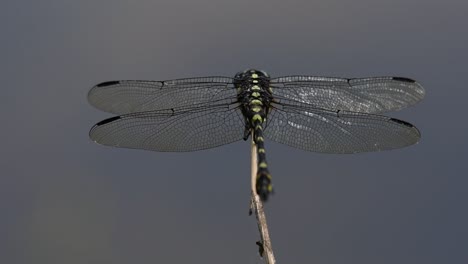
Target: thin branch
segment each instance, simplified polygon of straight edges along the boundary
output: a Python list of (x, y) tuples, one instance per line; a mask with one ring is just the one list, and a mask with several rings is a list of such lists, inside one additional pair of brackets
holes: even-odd
[(275, 264), (275, 260), (272, 248), (271, 241), (269, 234), (268, 229), (266, 218), (263, 208), (263, 204), (260, 198), (256, 192), (256, 187), (257, 161), (257, 147), (252, 136), (251, 157), (251, 191), (252, 195), (251, 200), (251, 206), (250, 210), (255, 212), (258, 228), (260, 233), (261, 241), (256, 243), (258, 244), (260, 254), (264, 259), (266, 264)]

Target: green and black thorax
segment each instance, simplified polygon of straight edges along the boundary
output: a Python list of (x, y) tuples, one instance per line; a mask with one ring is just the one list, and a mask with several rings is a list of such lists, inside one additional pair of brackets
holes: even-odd
[[(237, 97), (241, 111), (246, 120), (246, 129), (253, 131), (255, 130), (255, 124), (258, 123), (262, 124), (266, 120), (270, 107), (270, 105), (273, 99), (270, 84), (270, 79), (269, 75), (262, 71), (250, 69), (237, 73), (234, 78), (234, 85), (237, 90)], [(248, 136), (248, 131), (246, 135)]]

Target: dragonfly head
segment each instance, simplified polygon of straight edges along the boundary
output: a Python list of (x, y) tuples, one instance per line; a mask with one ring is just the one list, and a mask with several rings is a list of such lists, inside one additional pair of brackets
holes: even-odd
[(249, 78), (270, 78), (270, 77), (266, 72), (262, 70), (251, 69), (247, 69), (243, 71), (237, 73), (234, 78), (238, 80), (241, 80)]

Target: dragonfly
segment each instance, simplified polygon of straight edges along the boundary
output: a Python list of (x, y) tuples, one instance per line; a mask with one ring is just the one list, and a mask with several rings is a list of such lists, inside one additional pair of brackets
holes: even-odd
[(161, 81), (131, 80), (108, 81), (96, 85), (88, 92), (88, 100), (92, 106), (115, 115), (98, 123), (91, 128), (89, 135), (92, 140), (100, 144), (109, 146), (165, 152), (186, 152), (212, 148), (251, 138), (257, 149), (257, 170), (255, 191), (265, 202), (273, 191), (272, 179), (266, 158), (265, 139), (308, 151), (323, 153), (356, 153), (389, 150), (409, 146), (418, 142), (421, 135), (418, 129), (406, 121), (381, 115), (386, 112), (399, 110), (415, 104), (423, 99), (426, 91), (419, 83), (409, 78), (398, 77), (342, 78), (297, 75), (272, 78), (264, 70), (248, 69), (237, 73), (234, 77), (217, 76), (189, 78)]

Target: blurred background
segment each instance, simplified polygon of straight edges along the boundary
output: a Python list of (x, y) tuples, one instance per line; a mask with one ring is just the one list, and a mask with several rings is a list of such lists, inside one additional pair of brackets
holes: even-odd
[(273, 77), (296, 74), (348, 77), (381, 76), (385, 75), (411, 77), (422, 83), (427, 93), (425, 100), (417, 106), (388, 115), (414, 123), (423, 132), (419, 145), (392, 151), (351, 155), (328, 155), (305, 152), (267, 141), (268, 156), (276, 193), (265, 207), (277, 263), (400, 263), (468, 263), (467, 160), (468, 151), (466, 107), (467, 90), (468, 2), (459, 0), (328, 1), (214, 1), (141, 0), (135, 1), (73, 1), (65, 0), (23, 1), (4, 1), (0, 7), (1, 51), (0, 71), (1, 81), (0, 109), (2, 145), (0, 149), (0, 263), (261, 263), (255, 243), (259, 238), (255, 218), (248, 216), (250, 183), (249, 143), (243, 142), (194, 153), (162, 153), (104, 147), (89, 141), (88, 130), (97, 122), (110, 116), (91, 107), (85, 98), (89, 88), (102, 81), (124, 79), (166, 80), (175, 78), (217, 75), (230, 76), (247, 68), (264, 69)]

